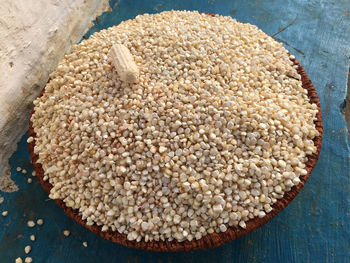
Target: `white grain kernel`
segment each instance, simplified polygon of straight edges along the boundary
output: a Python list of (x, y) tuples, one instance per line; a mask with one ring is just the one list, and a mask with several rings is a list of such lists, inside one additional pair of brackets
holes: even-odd
[(32, 228), (33, 227), (35, 226), (35, 222), (31, 220), (30, 219), (27, 223), (27, 226)]
[(31, 246), (28, 245), (24, 248), (25, 254), (29, 254), (31, 250)]

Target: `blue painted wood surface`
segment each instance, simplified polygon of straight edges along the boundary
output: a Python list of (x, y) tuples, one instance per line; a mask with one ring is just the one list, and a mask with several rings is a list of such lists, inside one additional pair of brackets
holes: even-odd
[[(16, 167), (21, 166), (31, 173), (32, 168), (26, 142), (27, 134), (18, 145), (18, 151), (11, 157), (12, 176), (21, 189), (17, 193), (3, 194), (5, 201), (0, 206), (0, 211), (9, 210), (9, 215), (5, 218), (0, 216), (0, 262), (12, 262), (19, 256), (24, 257), (24, 246), (32, 244), (31, 256), (34, 262), (99, 262), (264, 262), (350, 262), (350, 184), (349, 145), (347, 137), (347, 128), (342, 113), (346, 96), (346, 87), (350, 50), (350, 0), (335, 1), (279, 0), (234, 1), (230, 0), (183, 0), (179, 1), (161, 0), (141, 0), (129, 1), (111, 1), (113, 12), (103, 14), (89, 31), (86, 37), (99, 30), (113, 25), (142, 13), (154, 13), (170, 9), (188, 10), (229, 15), (243, 22), (248, 22), (256, 25), (268, 34), (272, 35), (295, 19), (294, 23), (276, 36), (302, 64), (313, 82), (320, 97), (324, 122), (324, 136), (322, 150), (319, 161), (311, 177), (301, 192), (289, 206), (266, 225), (240, 239), (211, 250), (176, 253), (166, 253), (146, 252), (127, 248), (110, 242), (96, 236), (67, 217), (48, 197), (36, 180), (31, 184), (27, 184), (27, 176), (15, 171)], [(31, 228), (26, 227), (27, 220), (43, 218), (45, 222), (42, 226)], [(71, 232), (70, 237), (64, 237), (62, 231), (68, 228)], [(35, 234), (38, 239), (34, 242), (29, 240), (30, 234)], [(82, 241), (87, 241), (88, 247), (83, 247)]]

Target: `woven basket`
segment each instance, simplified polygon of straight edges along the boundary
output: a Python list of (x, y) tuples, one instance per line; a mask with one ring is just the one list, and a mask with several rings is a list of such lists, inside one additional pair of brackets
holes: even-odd
[[(319, 134), (313, 141), (317, 148), (317, 152), (312, 155), (307, 156), (308, 160), (306, 164), (307, 175), (300, 177), (301, 182), (295, 186), (272, 206), (272, 211), (262, 218), (254, 218), (246, 222), (246, 229), (238, 227), (228, 227), (227, 232), (215, 233), (209, 234), (198, 240), (180, 242), (176, 241), (153, 241), (149, 242), (141, 241), (139, 242), (127, 240), (127, 236), (116, 231), (114, 232), (110, 230), (106, 232), (102, 232), (101, 227), (96, 225), (88, 226), (77, 211), (65, 206), (63, 200), (55, 200), (56, 204), (62, 208), (65, 214), (97, 235), (116, 243), (132, 248), (136, 248), (145, 250), (169, 252), (184, 251), (213, 248), (238, 238), (250, 232), (263, 225), (277, 214), (290, 203), (299, 192), (306, 182), (317, 162), (321, 148), (323, 128), (322, 125), (322, 119), (319, 99), (312, 83), (306, 73), (297, 60), (293, 60), (294, 64), (298, 66), (297, 72), (301, 75), (302, 85), (308, 92), (308, 96), (311, 102), (317, 104), (318, 109), (317, 118), (315, 124)], [(48, 182), (43, 180), (44, 171), (40, 163), (37, 162), (38, 157), (34, 152), (35, 140), (29, 144), (29, 150), (32, 162), (38, 178), (39, 182), (49, 194), (52, 185)], [(30, 120), (29, 131), (29, 136), (36, 137), (31, 121)], [(45, 92), (43, 90), (41, 95)]]

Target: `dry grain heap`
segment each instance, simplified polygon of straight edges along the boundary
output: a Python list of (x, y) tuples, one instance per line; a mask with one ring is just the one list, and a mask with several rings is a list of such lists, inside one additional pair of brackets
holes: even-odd
[[(225, 232), (228, 226), (245, 227), (245, 221), (257, 217), (264, 217), (274, 203), (300, 181), (299, 176), (306, 174), (305, 165), (307, 155), (317, 151), (312, 140), (317, 134), (314, 123), (317, 106), (311, 104), (286, 49), (255, 26), (240, 23), (229, 17), (211, 16), (194, 12), (173, 11), (152, 15), (145, 14), (93, 35), (74, 47), (73, 53), (66, 56), (52, 74), (43, 96), (35, 100), (35, 112), (31, 118), (36, 136), (34, 149), (45, 172), (45, 177), (53, 186), (50, 195), (51, 199), (62, 199), (67, 206), (78, 210), (88, 225), (97, 224), (105, 231), (109, 229), (126, 234), (129, 240), (194, 240), (214, 232)], [(126, 45), (139, 69), (139, 83), (121, 82), (109, 55), (110, 48), (117, 43)]]

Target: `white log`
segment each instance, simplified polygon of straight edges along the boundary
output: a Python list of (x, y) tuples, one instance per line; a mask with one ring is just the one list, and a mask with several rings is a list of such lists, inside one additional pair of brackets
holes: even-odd
[(3, 0), (0, 6), (0, 123), (0, 190), (7, 191), (12, 191), (17, 189), (16, 185), (10, 180), (8, 160), (16, 149), (18, 141), (28, 129), (30, 115), (33, 107), (32, 102), (38, 95), (47, 82), (49, 75), (55, 68), (64, 55), (69, 52), (73, 44), (77, 43), (88, 29), (94, 19), (109, 8), (108, 0)]

